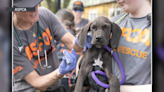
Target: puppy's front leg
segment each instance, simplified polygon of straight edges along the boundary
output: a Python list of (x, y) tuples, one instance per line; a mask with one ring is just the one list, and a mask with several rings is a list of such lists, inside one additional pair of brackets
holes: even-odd
[(112, 73), (112, 58), (107, 52), (106, 55), (104, 55), (102, 59), (103, 59), (103, 68), (106, 74), (109, 81), (110, 88), (110, 92), (120, 92), (120, 85), (119, 81), (117, 77), (113, 75), (112, 75), (111, 71)]
[(93, 66), (92, 65), (94, 59), (91, 58), (87, 55), (83, 56), (85, 57), (82, 61), (80, 69), (78, 74), (77, 81), (76, 83), (74, 92), (83, 92), (83, 86), (84, 82), (87, 77), (88, 73), (89, 75), (89, 70), (92, 69)]
[(120, 84), (118, 78), (116, 76), (112, 75), (110, 71), (109, 71), (106, 67), (105, 72), (109, 80), (110, 90), (110, 92), (120, 92)]
[(74, 92), (83, 92), (83, 86), (85, 79), (86, 79), (90, 69), (92, 69), (92, 65), (89, 65), (88, 63), (87, 67), (82, 67), (80, 68), (77, 80), (75, 87), (75, 88)]

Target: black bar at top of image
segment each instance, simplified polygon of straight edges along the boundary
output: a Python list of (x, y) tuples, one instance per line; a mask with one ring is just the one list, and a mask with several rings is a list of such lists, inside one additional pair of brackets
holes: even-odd
[(18, 7), (20, 8), (16, 7), (8, 7), (5, 9), (9, 12), (16, 11), (24, 12), (29, 11), (35, 11), (35, 7), (30, 8), (28, 7), (29, 8), (23, 7)]

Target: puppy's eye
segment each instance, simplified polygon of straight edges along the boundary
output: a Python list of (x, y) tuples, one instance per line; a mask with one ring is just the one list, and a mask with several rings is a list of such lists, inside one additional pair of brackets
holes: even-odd
[(96, 27), (94, 26), (93, 25), (92, 29), (96, 30)]
[(106, 25), (105, 24), (103, 28), (105, 29), (108, 29), (108, 26)]

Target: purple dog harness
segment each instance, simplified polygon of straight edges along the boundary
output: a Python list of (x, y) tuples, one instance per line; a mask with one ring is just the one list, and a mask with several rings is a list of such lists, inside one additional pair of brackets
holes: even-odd
[[(97, 70), (96, 71), (92, 71), (92, 77), (97, 84), (105, 88), (110, 88), (110, 85), (109, 84), (105, 84), (98, 79), (95, 74), (98, 74), (103, 75), (107, 80), (107, 76), (103, 71)], [(116, 60), (120, 68), (122, 76), (122, 81), (121, 79), (120, 85), (122, 85), (124, 83), (125, 79), (125, 73), (122, 65), (120, 61), (114, 52), (112, 51), (111, 50), (108, 46), (104, 46), (104, 48), (108, 50), (109, 52), (113, 54), (113, 56)]]

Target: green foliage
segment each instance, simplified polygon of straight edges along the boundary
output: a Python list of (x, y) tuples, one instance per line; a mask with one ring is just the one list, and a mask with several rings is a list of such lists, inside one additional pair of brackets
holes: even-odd
[[(52, 11), (54, 13), (58, 12), (57, 11), (57, 0), (43, 0), (43, 2), (41, 2), (41, 6), (45, 7)], [(62, 4), (62, 0), (60, 0), (61, 6), (61, 8), (67, 8), (68, 5), (71, 0), (63, 0), (63, 2)]]
[(69, 4), (70, 0), (64, 0), (63, 4), (63, 8), (67, 8), (68, 4)]
[(56, 13), (56, 0), (46, 0), (48, 7), (48, 9), (52, 11), (54, 13)]

